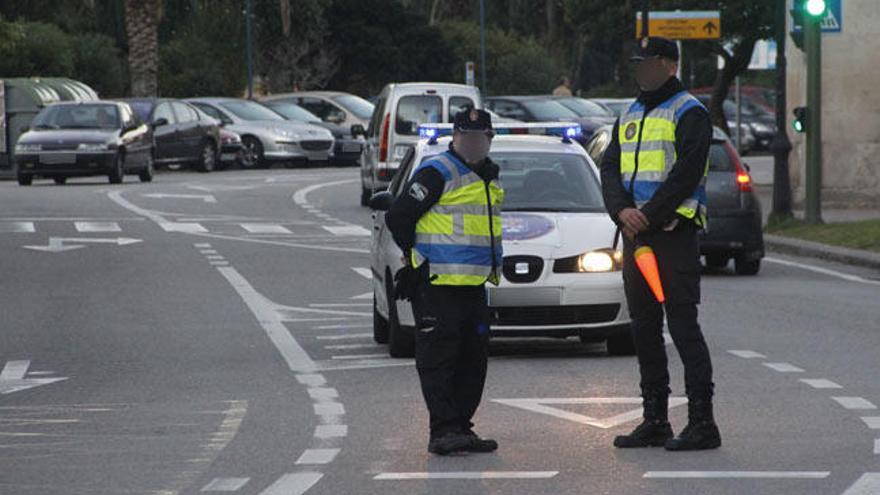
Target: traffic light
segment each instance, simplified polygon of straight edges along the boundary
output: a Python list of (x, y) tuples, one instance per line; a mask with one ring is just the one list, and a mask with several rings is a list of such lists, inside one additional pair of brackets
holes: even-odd
[(793, 0), (790, 12), (792, 19), (792, 29), (789, 33), (794, 43), (799, 49), (804, 50), (803, 41), (803, 29), (806, 21), (822, 22), (827, 13), (827, 2), (824, 0)]
[(803, 133), (807, 130), (808, 120), (807, 122), (808, 115), (806, 107), (798, 107), (793, 110), (794, 118), (792, 125), (793, 129), (798, 133)]
[(827, 8), (826, 1), (824, 0), (805, 0), (804, 5), (805, 13), (810, 16), (816, 18), (825, 16)]

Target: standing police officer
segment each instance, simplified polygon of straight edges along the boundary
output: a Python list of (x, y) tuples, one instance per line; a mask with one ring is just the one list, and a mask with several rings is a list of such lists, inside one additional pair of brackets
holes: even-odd
[[(615, 125), (610, 144), (601, 165), (603, 192), (608, 212), (624, 234), (624, 280), (641, 377), (644, 420), (631, 434), (617, 437), (613, 444), (620, 448), (661, 446), (674, 451), (718, 448), (722, 441), (713, 416), (712, 400), (714, 388), (710, 355), (698, 322), (697, 306), (700, 301), (700, 254), (697, 232), (707, 226), (705, 183), (708, 167), (708, 155), (713, 129), (706, 109), (686, 91), (676, 76), (679, 57), (677, 45), (670, 40), (652, 37), (642, 39), (634, 58), (636, 80), (641, 90), (637, 99)], [(676, 438), (668, 421), (669, 374), (662, 330), (665, 310), (672, 338), (684, 365), (689, 418), (687, 425)], [(634, 248), (640, 244), (651, 246), (655, 252), (666, 299), (665, 306), (657, 302), (634, 262)]]
[(430, 314), (435, 323), (425, 328), (416, 324), (416, 363), (423, 393), (430, 416), (430, 437), (428, 452), (441, 455), (457, 452), (490, 452), (498, 449), (495, 441), (481, 438), (474, 433), (472, 419), (481, 400), (487, 371), (489, 319), (485, 282), (498, 283), (502, 258), (500, 209), (504, 194), (497, 180), (499, 168), (487, 158), (493, 133), (490, 115), (482, 110), (468, 109), (455, 116), (453, 138), (449, 150), (420, 164), (386, 215), (386, 221), (395, 241), (404, 253), (405, 266), (397, 275), (398, 291), (410, 292), (416, 316)]

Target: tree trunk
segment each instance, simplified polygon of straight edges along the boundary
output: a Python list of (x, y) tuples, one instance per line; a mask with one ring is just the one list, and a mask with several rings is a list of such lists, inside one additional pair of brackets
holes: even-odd
[(728, 97), (730, 85), (738, 75), (746, 71), (750, 62), (756, 41), (754, 38), (746, 38), (735, 46), (732, 55), (722, 48), (718, 51), (725, 61), (723, 69), (718, 72), (712, 93), (709, 110), (712, 123), (721, 128), (729, 135), (731, 134), (723, 108), (723, 103)]
[(158, 24), (160, 8), (159, 0), (125, 0), (125, 21), (128, 44), (128, 57), (131, 86), (131, 95), (136, 96), (158, 96)]
[(280, 4), (279, 5), (280, 14), (282, 25), (282, 31), (284, 36), (286, 37), (290, 35), (291, 25), (291, 7), (290, 0), (279, 0)]

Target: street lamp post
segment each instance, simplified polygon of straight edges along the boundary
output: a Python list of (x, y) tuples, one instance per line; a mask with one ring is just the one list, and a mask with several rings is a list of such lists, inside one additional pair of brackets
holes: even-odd
[(821, 21), (825, 18), (826, 6), (824, 0), (809, 0), (805, 3), (804, 30), (804, 44), (807, 57), (807, 116), (806, 157), (806, 205), (805, 220), (811, 224), (821, 223), (822, 154), (821, 63)]
[(791, 203), (791, 195), (789, 171), (789, 155), (792, 148), (788, 135), (786, 123), (787, 96), (786, 91), (786, 79), (787, 61), (785, 52), (786, 48), (786, 18), (787, 0), (777, 0), (777, 6), (775, 23), (776, 27), (775, 37), (777, 46), (776, 63), (776, 121), (777, 131), (771, 146), (774, 154), (774, 180), (772, 210), (771, 217), (777, 219), (788, 218), (792, 216)]

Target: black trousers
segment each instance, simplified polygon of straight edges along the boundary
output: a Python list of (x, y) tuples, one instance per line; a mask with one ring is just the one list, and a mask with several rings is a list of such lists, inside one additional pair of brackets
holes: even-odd
[(471, 421), (481, 401), (487, 370), (489, 327), (489, 316), (485, 286), (428, 286), (425, 290), (421, 311), (428, 311), (436, 322), (434, 326), (415, 330), (416, 362), (424, 398), (429, 412), (431, 439), (452, 432), (461, 432), (469, 429), (474, 425)]
[(633, 258), (634, 244), (628, 241), (624, 241), (624, 262), (623, 273), (627, 300), (632, 321), (631, 327), (637, 353), (641, 379), (640, 385), (643, 395), (670, 394), (667, 356), (662, 333), (665, 308), (671, 337), (684, 365), (686, 394), (691, 398), (707, 399), (712, 397), (714, 389), (710, 354), (698, 321), (698, 305), (700, 301), (700, 255), (697, 225), (689, 221), (682, 221), (674, 231), (663, 231), (640, 236), (641, 241), (654, 249), (666, 298), (665, 306), (658, 303), (637, 267)]

